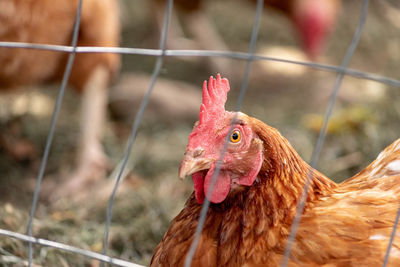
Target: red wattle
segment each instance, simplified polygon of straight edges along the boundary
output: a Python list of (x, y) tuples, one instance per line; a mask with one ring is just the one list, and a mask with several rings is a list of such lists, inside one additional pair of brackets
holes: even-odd
[[(230, 191), (230, 187), (231, 183), (230, 177), (226, 171), (220, 170), (220, 171), (217, 178), (216, 176), (216, 179), (213, 190), (210, 195), (209, 200), (210, 202), (215, 203), (219, 203), (225, 200)], [(204, 189), (203, 194), (209, 194), (208, 191), (210, 187), (215, 167), (213, 166), (208, 172), (204, 180)]]

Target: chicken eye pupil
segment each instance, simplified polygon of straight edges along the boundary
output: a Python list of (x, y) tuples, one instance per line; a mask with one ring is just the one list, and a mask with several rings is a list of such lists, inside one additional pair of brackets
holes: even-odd
[(238, 133), (237, 134), (236, 132), (232, 134), (232, 138), (233, 140), (237, 140), (239, 138)]
[(232, 143), (236, 143), (240, 141), (240, 132), (236, 130), (236, 131), (233, 132), (230, 137), (230, 140)]

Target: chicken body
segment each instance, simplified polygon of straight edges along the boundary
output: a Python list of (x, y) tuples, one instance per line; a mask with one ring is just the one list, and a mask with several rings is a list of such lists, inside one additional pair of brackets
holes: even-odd
[[(218, 115), (212, 111), (214, 115), (225, 120), (216, 123), (218, 131), (211, 130), (198, 132), (211, 122), (200, 118), (200, 122), (195, 127), (189, 138), (189, 143), (180, 170), (180, 176), (192, 175), (195, 185), (195, 190), (178, 216), (173, 220), (169, 229), (156, 249), (150, 266), (182, 266), (193, 238), (200, 214), (203, 192), (211, 203), (191, 266), (280, 266), (297, 206), (306, 180), (311, 171), (313, 177), (304, 210), (290, 256), (289, 266), (378, 266), (382, 264), (399, 204), (400, 196), (400, 139), (384, 150), (373, 163), (364, 170), (347, 181), (337, 184), (308, 165), (296, 152), (285, 138), (275, 129), (258, 120), (241, 113), (233, 113), (224, 111)], [(228, 133), (221, 129), (228, 127), (236, 115), (236, 122), (234, 128), (240, 130), (241, 140), (235, 143), (237, 135), (233, 134), (221, 167), (221, 174), (217, 178), (214, 191), (207, 195), (201, 190), (208, 191), (207, 174), (214, 171), (215, 154), (208, 152), (214, 146), (219, 154), (223, 143), (217, 138), (220, 132)], [(390, 255), (389, 266), (398, 266), (400, 262), (400, 240), (396, 237)], [(246, 185), (242, 182), (249, 174), (248, 170), (258, 166), (258, 157), (253, 157), (255, 151), (262, 151), (261, 165), (252, 183)], [(218, 76), (216, 80), (210, 80), (214, 87), (207, 89), (210, 96), (226, 89), (224, 84)], [(198, 173), (203, 173), (204, 189), (199, 187)], [(224, 175), (229, 175), (228, 194), (225, 193)], [(208, 108), (202, 108), (200, 112), (206, 112)], [(261, 144), (260, 148), (254, 144)], [(213, 143), (213, 139), (219, 140)]]
[[(72, 71), (68, 83), (82, 94), (82, 130), (77, 172), (69, 182), (71, 192), (87, 181), (105, 174), (106, 160), (100, 141), (102, 134), (102, 126), (105, 116), (109, 83), (118, 71), (120, 62), (119, 55), (107, 53), (76, 54)], [(4, 0), (0, 2), (0, 41), (61, 45), (71, 45), (72, 33), (78, 5), (78, 0)], [(14, 88), (61, 80), (67, 63), (68, 53), (30, 49), (0, 48), (0, 90), (13, 90)], [(77, 46), (118, 46), (120, 25), (117, 2), (113, 0), (84, 0), (82, 6), (81, 21)]]
[[(60, 45), (71, 45), (72, 32), (78, 5), (78, 0), (44, 0), (40, 1), (30, 0), (5, 0), (0, 2), (0, 41), (19, 42)], [(59, 80), (63, 74), (68, 54), (60, 52), (27, 49), (1, 48), (0, 53), (0, 88), (5, 89), (10, 87)], [(117, 46), (119, 41), (119, 24), (117, 3), (113, 0), (85, 0), (82, 7), (81, 24), (79, 33), (78, 46)], [(111, 75), (115, 75), (119, 67), (119, 56), (115, 54), (103, 53), (95, 54), (78, 54), (75, 59), (74, 67), (69, 82), (76, 90), (82, 90), (97, 66), (103, 66)]]

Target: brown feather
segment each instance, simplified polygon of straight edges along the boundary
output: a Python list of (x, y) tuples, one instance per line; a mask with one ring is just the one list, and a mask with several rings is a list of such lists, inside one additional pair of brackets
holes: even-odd
[[(71, 45), (72, 32), (78, 5), (78, 0), (6, 0), (0, 2), (0, 41), (36, 43), (40, 44)], [(0, 89), (6, 89), (11, 87), (57, 80), (61, 78), (64, 71), (68, 55), (67, 53), (40, 50), (26, 49), (0, 48), (0, 65), (5, 67), (0, 68)], [(117, 2), (113, 0), (98, 1), (94, 0), (84, 0), (82, 6), (81, 22), (79, 34), (78, 46), (118, 46), (119, 38), (119, 23)], [(87, 54), (77, 54), (69, 82), (76, 89), (81, 91), (97, 66), (104, 66), (111, 76), (115, 75), (119, 68), (120, 55), (105, 53), (89, 53)]]

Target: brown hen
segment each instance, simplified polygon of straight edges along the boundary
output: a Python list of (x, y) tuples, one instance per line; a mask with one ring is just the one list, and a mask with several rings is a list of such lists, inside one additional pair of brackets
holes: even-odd
[[(69, 82), (71, 86), (82, 93), (82, 118), (80, 148), (77, 160), (77, 171), (62, 189), (63, 193), (73, 192), (77, 189), (87, 185), (90, 181), (104, 175), (107, 168), (107, 159), (101, 146), (102, 127), (105, 117), (108, 91), (107, 90), (111, 80), (116, 74), (119, 68), (120, 58), (118, 54), (102, 53), (76, 54)], [(71, 45), (71, 38), (79, 0), (2, 0), (0, 4), (0, 41), (61, 45)], [(67, 60), (68, 54), (59, 52), (28, 49), (0, 48), (0, 90), (60, 80), (64, 72)], [(81, 20), (78, 42), (77, 46), (118, 46), (120, 26), (117, 2), (113, 0), (83, 0)]]
[[(191, 266), (279, 266), (282, 261), (287, 240), (305, 182), (311, 171), (312, 179), (305, 207), (289, 259), (289, 266), (381, 266), (400, 202), (400, 139), (387, 148), (363, 171), (341, 184), (337, 184), (316, 170), (312, 169), (296, 152), (285, 138), (275, 129), (256, 119), (239, 112), (226, 112), (224, 106), (229, 86), (227, 79), (221, 79), (218, 74), (217, 79), (210, 78), (208, 88), (204, 84), (200, 118), (193, 130), (180, 169), (180, 176), (192, 175), (195, 191), (188, 200), (184, 208), (174, 220), (155, 251), (150, 266), (183, 266), (189, 248), (193, 240), (203, 200), (206, 196), (211, 203)], [(227, 150), (221, 162), (221, 170), (216, 178), (215, 187), (211, 188), (210, 180), (228, 135), (229, 142)], [(400, 240), (395, 238), (390, 257), (389, 266), (400, 266)], [(233, 128), (230, 132), (233, 119)]]

